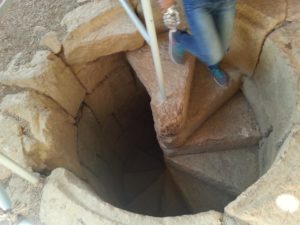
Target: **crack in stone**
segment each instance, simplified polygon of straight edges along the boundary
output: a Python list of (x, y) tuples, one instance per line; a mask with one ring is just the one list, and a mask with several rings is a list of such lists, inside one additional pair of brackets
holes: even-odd
[(277, 30), (287, 25), (291, 21), (287, 21), (288, 11), (288, 0), (285, 0), (285, 14), (283, 20), (277, 23), (265, 36), (262, 42), (258, 57), (252, 74), (251, 77), (255, 75), (262, 55), (265, 44), (270, 35)]

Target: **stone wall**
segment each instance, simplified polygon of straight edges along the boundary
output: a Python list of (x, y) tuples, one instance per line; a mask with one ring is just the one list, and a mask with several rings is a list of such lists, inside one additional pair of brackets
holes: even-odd
[(246, 79), (244, 85), (244, 91), (256, 112), (257, 118), (265, 137), (261, 144), (261, 175), (269, 169), (277, 155), (279, 149), (293, 126), (299, 123), (299, 72), (300, 70), (299, 57), (297, 52), (298, 44), (297, 40), (293, 38), (299, 36), (296, 34), (299, 30), (299, 22), (295, 21), (287, 24), (281, 28), (273, 32), (265, 43), (258, 66), (252, 79)]

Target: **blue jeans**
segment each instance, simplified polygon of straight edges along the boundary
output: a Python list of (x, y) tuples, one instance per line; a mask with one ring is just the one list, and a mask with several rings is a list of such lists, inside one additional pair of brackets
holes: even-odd
[(218, 64), (222, 59), (228, 50), (234, 23), (236, 0), (183, 0), (183, 4), (187, 21), (191, 34), (183, 31), (177, 31), (174, 35), (175, 41), (179, 43), (184, 49), (192, 54), (208, 65), (208, 66)]

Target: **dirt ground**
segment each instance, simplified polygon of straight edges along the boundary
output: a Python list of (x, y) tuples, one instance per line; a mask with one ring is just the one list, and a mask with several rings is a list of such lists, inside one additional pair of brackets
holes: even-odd
[[(7, 65), (16, 54), (23, 52), (20, 63), (28, 62), (39, 47), (39, 42), (42, 35), (51, 30), (57, 32), (61, 37), (65, 30), (60, 25), (61, 20), (66, 13), (79, 6), (76, 0), (32, 0), (28, 1), (12, 0), (8, 0), (4, 5), (4, 10), (0, 10), (0, 71), (5, 69)], [(0, 0), (0, 2), (4, 0)]]

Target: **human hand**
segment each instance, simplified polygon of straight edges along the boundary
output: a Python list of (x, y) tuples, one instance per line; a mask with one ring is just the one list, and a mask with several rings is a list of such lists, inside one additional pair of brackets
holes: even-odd
[(170, 7), (175, 4), (175, 0), (157, 0), (159, 1), (160, 9), (161, 7), (161, 12), (163, 13)]

